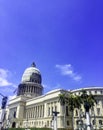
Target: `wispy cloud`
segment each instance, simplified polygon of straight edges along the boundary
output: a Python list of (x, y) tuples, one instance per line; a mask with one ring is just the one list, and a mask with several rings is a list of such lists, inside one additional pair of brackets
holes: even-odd
[(10, 86), (11, 84), (12, 87), (16, 87), (16, 85), (8, 80), (8, 79), (10, 75), (10, 71), (9, 71), (5, 69), (0, 68), (0, 87), (6, 86)]
[(78, 74), (76, 72), (75, 73), (71, 64), (59, 65), (57, 63), (56, 68), (58, 68), (59, 69), (62, 75), (66, 75), (70, 77), (74, 80), (77, 81), (81, 81), (82, 77)]

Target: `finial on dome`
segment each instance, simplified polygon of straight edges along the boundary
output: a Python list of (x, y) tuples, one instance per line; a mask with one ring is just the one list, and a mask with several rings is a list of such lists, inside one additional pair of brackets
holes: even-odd
[(36, 67), (36, 64), (34, 62), (30, 65), (33, 67)]

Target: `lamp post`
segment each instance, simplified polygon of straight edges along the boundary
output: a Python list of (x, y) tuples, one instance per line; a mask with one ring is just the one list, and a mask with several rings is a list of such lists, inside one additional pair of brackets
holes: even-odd
[(52, 111), (53, 115), (53, 121), (52, 119), (53, 123), (53, 126), (54, 130), (57, 130), (57, 116), (59, 113), (60, 112)]
[(8, 130), (9, 126), (9, 122), (10, 124), (9, 119), (9, 117), (6, 122), (6, 129), (4, 130)]
[(28, 117), (26, 121), (26, 126), (25, 130), (28, 130)]

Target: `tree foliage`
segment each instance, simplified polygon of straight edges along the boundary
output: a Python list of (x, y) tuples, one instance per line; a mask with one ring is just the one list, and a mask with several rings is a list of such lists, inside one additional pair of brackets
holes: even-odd
[(69, 108), (70, 111), (74, 111), (75, 107), (76, 108), (80, 109), (81, 107), (81, 105), (83, 105), (85, 110), (88, 111), (96, 104), (96, 100), (94, 95), (90, 94), (87, 94), (87, 91), (83, 89), (84, 90), (82, 90), (80, 95), (75, 95), (72, 93), (67, 93), (69, 94), (65, 93), (59, 94), (59, 100), (61, 104), (61, 105), (65, 106), (63, 105), (68, 104)]
[(66, 94), (64, 93), (60, 94), (59, 95), (59, 101), (62, 106), (64, 106), (66, 104), (67, 100)]
[(82, 92), (80, 98), (81, 96), (82, 101), (82, 105), (83, 104), (86, 111), (89, 112), (89, 110), (93, 107), (95, 107), (93, 106), (97, 103), (96, 100), (95, 96), (91, 94), (87, 94), (87, 91), (85, 90), (80, 91)]
[(69, 109), (70, 111), (74, 111), (75, 108), (78, 108), (78, 110), (81, 106), (81, 100), (80, 96), (74, 95), (71, 93), (68, 95), (68, 103)]

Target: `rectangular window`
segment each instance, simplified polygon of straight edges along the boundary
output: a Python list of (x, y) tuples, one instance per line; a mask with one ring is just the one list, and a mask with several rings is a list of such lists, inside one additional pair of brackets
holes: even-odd
[(97, 115), (100, 115), (100, 108), (97, 108)]
[(102, 120), (99, 120), (99, 125), (102, 125)]
[(67, 121), (67, 125), (69, 126), (69, 121)]
[(53, 115), (53, 106), (51, 110), (51, 115)]
[(93, 119), (92, 124), (95, 125), (95, 120), (94, 121)]
[(75, 116), (78, 116), (78, 110), (75, 111)]
[(89, 94), (91, 94), (91, 91), (89, 91)]
[(55, 106), (55, 111), (57, 111), (57, 106)]
[(95, 91), (95, 94), (97, 94), (97, 91)]
[(97, 105), (99, 105), (99, 100), (95, 100), (97, 101)]
[(50, 107), (48, 107), (48, 116), (50, 116)]
[(68, 110), (68, 106), (66, 106), (66, 116), (69, 116)]
[(16, 118), (16, 111), (14, 111), (14, 118)]

